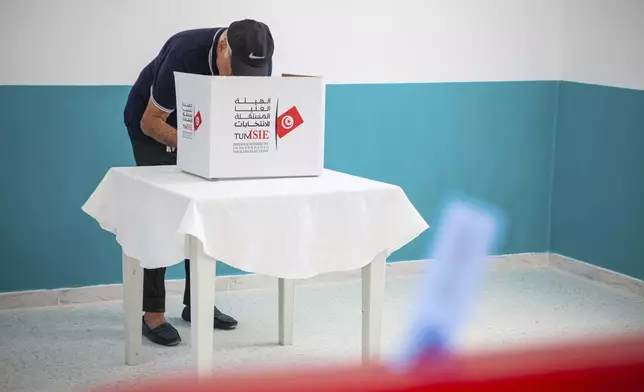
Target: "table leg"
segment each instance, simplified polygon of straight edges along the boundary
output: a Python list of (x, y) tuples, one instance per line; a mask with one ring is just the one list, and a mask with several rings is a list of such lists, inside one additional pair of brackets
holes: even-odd
[(295, 280), (291, 279), (286, 279), (278, 278), (279, 314), (279, 345), (292, 345), (293, 343), (294, 306)]
[(362, 355), (363, 363), (367, 363), (372, 360), (379, 361), (380, 351), (382, 320), (385, 281), (385, 266), (386, 256), (384, 252), (377, 256), (373, 261), (362, 269)]
[(215, 296), (216, 261), (204, 253), (201, 241), (195, 237), (189, 236), (189, 241), (191, 292), (191, 347), (193, 358), (196, 362), (198, 376), (211, 374), (213, 362), (213, 327)]
[(125, 361), (127, 365), (137, 365), (141, 362), (142, 340), (142, 319), (143, 285), (143, 270), (138, 260), (130, 257), (122, 252), (123, 290), (124, 320), (125, 344)]

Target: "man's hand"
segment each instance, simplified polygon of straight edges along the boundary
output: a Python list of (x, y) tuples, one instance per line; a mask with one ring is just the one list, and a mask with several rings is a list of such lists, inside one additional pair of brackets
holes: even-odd
[(165, 122), (170, 113), (159, 109), (150, 99), (141, 120), (140, 125), (143, 133), (161, 143), (172, 148), (177, 148), (177, 130)]

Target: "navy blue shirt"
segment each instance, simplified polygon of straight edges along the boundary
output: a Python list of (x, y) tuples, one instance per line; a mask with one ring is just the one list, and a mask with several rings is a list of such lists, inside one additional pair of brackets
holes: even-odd
[(128, 97), (124, 113), (124, 120), (131, 137), (149, 143), (159, 143), (143, 133), (140, 128), (140, 122), (148, 102), (151, 96), (156, 106), (165, 111), (171, 113), (166, 121), (170, 125), (176, 128), (177, 124), (176, 115), (176, 97), (174, 75), (174, 71), (205, 75), (219, 75), (216, 65), (216, 41), (225, 28), (205, 28), (185, 31), (175, 34), (164, 45), (157, 56), (142, 71), (133, 86)]

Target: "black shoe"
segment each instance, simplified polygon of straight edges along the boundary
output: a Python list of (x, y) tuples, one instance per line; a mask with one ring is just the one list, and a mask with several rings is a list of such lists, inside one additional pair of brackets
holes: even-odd
[(154, 343), (165, 346), (174, 346), (178, 345), (182, 341), (180, 336), (178, 332), (171, 324), (167, 323), (162, 324), (157, 327), (152, 329), (148, 327), (144, 320), (142, 320), (142, 332), (144, 336)]
[[(230, 330), (236, 328), (238, 322), (234, 318), (219, 311), (216, 306), (214, 309), (214, 329)], [(191, 316), (190, 307), (186, 306), (182, 312), (182, 317), (184, 321), (191, 322)]]

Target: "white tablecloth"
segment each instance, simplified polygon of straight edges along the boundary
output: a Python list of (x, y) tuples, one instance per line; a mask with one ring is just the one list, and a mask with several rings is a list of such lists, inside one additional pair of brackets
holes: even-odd
[(210, 181), (182, 172), (175, 166), (111, 168), (81, 209), (99, 222), (103, 229), (114, 233), (125, 254), (139, 260), (144, 268), (157, 268), (179, 263), (187, 256), (186, 233), (200, 239), (207, 255), (242, 270), (282, 278), (306, 278), (328, 272), (358, 269), (368, 264), (383, 250), (390, 254), (421, 234), (428, 226), (399, 187), (325, 169), (321, 177)]

